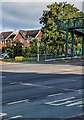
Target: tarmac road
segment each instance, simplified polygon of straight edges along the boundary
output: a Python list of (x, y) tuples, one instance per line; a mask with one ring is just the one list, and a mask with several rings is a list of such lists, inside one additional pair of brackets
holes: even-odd
[(76, 62), (76, 63), (61, 63), (41, 64), (37, 64), (39, 63), (33, 64), (22, 63), (4, 64), (2, 66), (2, 112), (0, 113), (0, 117), (11, 119), (12, 118), (68, 118), (75, 117), (79, 116), (83, 114), (83, 104), (84, 100), (83, 95), (83, 70), (82, 72), (83, 67), (82, 67), (80, 62)]

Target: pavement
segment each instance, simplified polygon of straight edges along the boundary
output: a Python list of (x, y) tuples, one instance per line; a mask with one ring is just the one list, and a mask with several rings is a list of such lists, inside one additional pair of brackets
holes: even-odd
[(61, 62), (53, 63), (33, 63), (8, 63), (0, 64), (2, 68), (0, 71), (2, 72), (1, 76), (2, 80), (0, 83), (1, 86), (2, 84), (2, 95), (0, 95), (2, 98), (2, 110), (0, 113), (0, 117), (6, 120), (10, 119), (14, 119), (25, 118), (34, 118), (38, 119), (43, 118), (53, 118), (53, 119), (57, 118), (60, 120), (61, 118), (65, 119), (66, 118), (72, 118), (74, 117), (79, 119), (77, 120), (82, 120), (78, 117), (81, 116), (84, 114), (83, 107), (84, 102), (83, 89), (83, 67), (81, 63), (82, 62), (76, 61), (78, 62), (70, 62), (66, 63)]

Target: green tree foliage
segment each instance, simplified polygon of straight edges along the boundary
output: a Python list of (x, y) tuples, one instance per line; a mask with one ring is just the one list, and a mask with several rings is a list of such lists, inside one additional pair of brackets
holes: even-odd
[(6, 52), (6, 47), (2, 47), (2, 53)]
[(30, 55), (33, 54), (37, 54), (37, 44), (36, 40), (32, 40), (30, 43), (29, 51)]
[(40, 54), (44, 54), (44, 49), (45, 51), (44, 46), (44, 42), (42, 41), (40, 41), (39, 52)]
[(7, 42), (5, 47), (2, 47), (2, 53), (7, 52), (11, 59), (12, 58), (18, 56), (22, 56), (23, 55), (22, 52), (22, 43), (21, 43), (17, 40), (18, 41), (13, 41), (11, 40)]
[(17, 40), (18, 41), (14, 41), (12, 45), (13, 51), (13, 57), (20, 56), (22, 56), (22, 43), (21, 43)]
[(29, 55), (29, 47), (23, 47), (22, 50), (22, 55), (25, 57), (29, 57), (30, 53)]
[[(30, 47), (28, 48), (29, 50), (29, 55), (33, 55), (32, 54), (34, 55), (35, 54), (36, 56), (37, 52), (37, 39), (33, 39), (30, 43)], [(41, 41), (38, 43), (40, 44), (39, 47), (39, 54), (44, 54), (44, 43), (45, 42)]]
[(13, 50), (12, 46), (12, 42), (8, 41), (6, 44), (6, 46), (2, 47), (2, 53), (7, 52), (10, 57), (12, 57), (12, 50)]
[[(43, 14), (41, 18), (40, 19), (40, 23), (43, 24), (42, 30), (43, 36), (42, 35), (42, 40), (47, 42), (47, 51), (52, 52), (54, 52), (56, 54), (60, 54), (62, 55), (65, 50), (65, 44), (66, 32), (62, 30), (57, 30), (57, 26), (56, 22), (58, 18), (60, 20), (67, 19), (75, 17), (78, 18), (76, 17), (80, 17), (84, 16), (84, 14), (81, 12), (75, 7), (73, 7), (75, 6), (67, 3), (68, 2), (59, 3), (59, 4), (55, 2), (55, 3), (52, 4), (47, 6), (48, 10), (44, 11), (43, 10)], [(69, 32), (69, 42), (71, 42), (71, 36)], [(76, 39), (77, 41), (77, 38)]]
[[(30, 41), (30, 46), (28, 47), (22, 47), (22, 42), (21, 44), (18, 40), (16, 41), (12, 41), (11, 39), (11, 45), (10, 42), (7, 42), (6, 46), (2, 48), (2, 53), (7, 52), (11, 58), (13, 58), (17, 56), (21, 56), (28, 57), (32, 55), (37, 55), (37, 39), (33, 39), (35, 40)], [(44, 52), (44, 42), (41, 42), (40, 40), (39, 53), (39, 54), (43, 54)]]

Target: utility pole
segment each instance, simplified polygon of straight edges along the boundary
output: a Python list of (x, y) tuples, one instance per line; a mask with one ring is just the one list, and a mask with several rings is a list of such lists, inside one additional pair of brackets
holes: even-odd
[(37, 62), (39, 62), (39, 52), (40, 42), (40, 38), (38, 38), (37, 41)]

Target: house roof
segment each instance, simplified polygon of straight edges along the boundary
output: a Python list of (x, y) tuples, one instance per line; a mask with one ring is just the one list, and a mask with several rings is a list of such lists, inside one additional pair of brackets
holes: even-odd
[(13, 31), (6, 39), (6, 40), (10, 39), (14, 39), (17, 35), (19, 32), (20, 31)]
[(25, 39), (27, 39), (29, 37), (36, 37), (37, 33), (38, 35), (39, 30), (30, 30), (24, 31), (26, 30), (20, 30), (20, 32)]
[(28, 39), (29, 37), (29, 39), (33, 38), (37, 38), (42, 36), (42, 34), (40, 30), (17, 30), (19, 31), (14, 31), (6, 32), (2, 32), (1, 36), (2, 35), (1, 37), (4, 37), (2, 38), (6, 40), (11, 39), (15, 39), (15, 38), (18, 34), (19, 33), (22, 37), (24, 39)]
[(12, 34), (12, 35), (7, 38), (9, 39), (13, 39), (16, 35), (17, 34)]
[(10, 31), (6, 32), (2, 32), (1, 31), (0, 36), (2, 36), (3, 39), (5, 39), (14, 31)]

